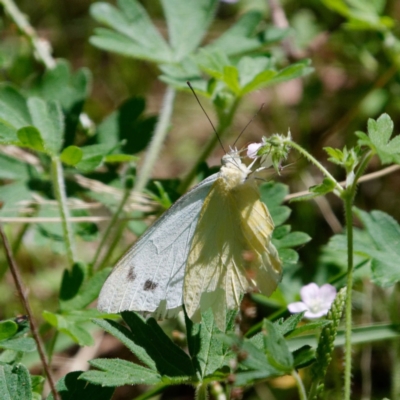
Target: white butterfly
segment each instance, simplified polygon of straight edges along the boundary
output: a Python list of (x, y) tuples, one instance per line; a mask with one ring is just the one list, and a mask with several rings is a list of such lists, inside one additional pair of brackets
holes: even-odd
[[(152, 313), (156, 318), (173, 317), (185, 305), (188, 316), (195, 322), (200, 321), (203, 312), (212, 307), (217, 326), (224, 331), (226, 310), (238, 308), (242, 294), (252, 286), (257, 287), (263, 294), (270, 295), (275, 289), (282, 275), (281, 262), (277, 252), (271, 241), (274, 225), (267, 208), (261, 201), (255, 178), (250, 166), (246, 166), (241, 160), (237, 150), (223, 156), (221, 171), (207, 178), (179, 199), (168, 211), (163, 214), (119, 261), (104, 284), (99, 297), (98, 308), (102, 312), (116, 313), (126, 310)], [(251, 262), (244, 262), (243, 252), (251, 252)]]

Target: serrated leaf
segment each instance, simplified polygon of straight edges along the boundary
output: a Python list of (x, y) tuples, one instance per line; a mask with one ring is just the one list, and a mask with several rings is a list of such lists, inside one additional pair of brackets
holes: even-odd
[(271, 364), (277, 369), (283, 372), (289, 373), (293, 368), (293, 357), (290, 351), (284, 338), (272, 322), (268, 320), (264, 319), (262, 330), (262, 333), (264, 337), (264, 348), (268, 359)]
[(36, 351), (36, 344), (33, 338), (27, 337), (18, 337), (2, 341), (0, 344), (0, 348), (10, 350), (21, 352), (31, 352)]
[(115, 337), (122, 343), (144, 364), (151, 369), (155, 371), (157, 370), (157, 366), (155, 362), (148, 354), (145, 348), (135, 343), (135, 338), (130, 330), (123, 326), (111, 320), (106, 320), (96, 319), (92, 321), (99, 326), (107, 332)]
[[(75, 371), (67, 374), (58, 381), (56, 385), (56, 389), (61, 396), (62, 400), (99, 400), (111, 400), (114, 392), (114, 388), (104, 387), (92, 384), (80, 378), (82, 371)], [(50, 393), (46, 400), (54, 400), (53, 395)]]
[(356, 212), (373, 242), (374, 246), (363, 246), (355, 245), (355, 249), (362, 251), (372, 259), (372, 278), (375, 283), (384, 287), (392, 285), (400, 280), (400, 265), (398, 261), (400, 256), (399, 248), (398, 244), (400, 240), (400, 227), (397, 221), (393, 219), (390, 215), (380, 211), (372, 211), (370, 214), (360, 210), (356, 210)]
[[(222, 332), (217, 328), (214, 319), (211, 308), (202, 314), (202, 319), (200, 324), (195, 324), (185, 315), (189, 352), (192, 358), (196, 370), (200, 375), (203, 378), (213, 373), (227, 364), (228, 360), (232, 358), (233, 354), (230, 348), (221, 337)], [(229, 312), (227, 316), (227, 324), (226, 332), (232, 331), (237, 311), (235, 310)]]
[(218, 0), (186, 0), (183, 2), (180, 0), (161, 0), (168, 27), (169, 37), (169, 41), (174, 53), (174, 61), (179, 62), (196, 49), (199, 45), (206, 32), (214, 16), (218, 4)]
[(21, 364), (17, 364), (12, 366), (8, 365), (0, 365), (0, 398), (3, 400), (32, 400), (32, 394), (31, 381), (30, 377), (29, 372), (25, 366)]
[(21, 128), (17, 131), (17, 135), (21, 146), (30, 148), (36, 151), (45, 152), (44, 141), (38, 129), (32, 126), (29, 126)]
[(282, 39), (288, 34), (289, 30), (269, 27), (263, 32), (258, 33), (257, 28), (262, 19), (262, 14), (257, 11), (250, 11), (240, 17), (238, 21), (213, 42), (204, 48), (212, 50), (219, 49), (225, 52), (229, 56), (233, 56), (250, 52), (258, 49), (263, 46), (273, 43)]
[(57, 155), (61, 148), (63, 140), (64, 128), (63, 114), (58, 103), (51, 101), (46, 103), (45, 101), (39, 98), (33, 97), (28, 99), (27, 105), (32, 119), (33, 125), (40, 131), (40, 135), (43, 141), (43, 145), (46, 151), (53, 155)]
[(190, 358), (184, 351), (174, 344), (164, 332), (153, 318), (150, 318), (146, 321), (136, 313), (132, 312), (122, 312), (122, 317), (131, 330), (133, 339), (135, 344), (145, 349), (149, 356), (153, 359), (157, 366), (157, 370), (160, 374), (172, 377), (177, 376), (188, 376), (194, 374), (193, 366)]
[(141, 4), (135, 0), (120, 0), (118, 4), (121, 10), (107, 3), (100, 2), (92, 4), (90, 11), (93, 18), (115, 30), (116, 32), (104, 29), (97, 29), (94, 36), (89, 41), (96, 46), (110, 51), (120, 53), (141, 59), (146, 59), (157, 62), (163, 62), (170, 63), (173, 59), (172, 52), (168, 45), (155, 27), (147, 13)]
[(64, 163), (68, 165), (74, 166), (82, 160), (83, 154), (82, 150), (79, 147), (72, 145), (70, 146), (69, 146), (63, 150), (60, 156), (60, 160)]
[(299, 312), (301, 313), (294, 314), (287, 318), (287, 319), (283, 320), (283, 318), (275, 322), (274, 323), (275, 326), (280, 334), (284, 336), (289, 334), (294, 331), (298, 324), (302, 319), (304, 315), (304, 312)]
[(116, 387), (126, 385), (143, 384), (152, 385), (162, 382), (162, 378), (160, 374), (155, 371), (146, 368), (125, 360), (117, 359), (97, 359), (89, 361), (89, 364), (103, 371), (89, 371), (82, 373), (79, 379), (85, 380), (91, 383), (108, 387)]

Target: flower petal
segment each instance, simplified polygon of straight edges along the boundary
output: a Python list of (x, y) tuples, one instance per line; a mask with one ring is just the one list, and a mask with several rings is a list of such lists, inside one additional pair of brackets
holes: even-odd
[(300, 291), (300, 295), (303, 302), (307, 304), (312, 303), (316, 300), (315, 299), (319, 297), (319, 288), (317, 284), (315, 283), (310, 283), (310, 284), (303, 286)]
[(329, 308), (334, 300), (337, 292), (335, 287), (329, 284), (325, 284), (319, 288), (319, 295), (321, 299), (322, 302), (327, 305), (329, 304)]
[(304, 315), (305, 318), (310, 319), (316, 319), (321, 317), (327, 314), (329, 310), (330, 309), (325, 309), (317, 312), (307, 311), (306, 312)]
[(248, 145), (247, 150), (247, 156), (250, 158), (254, 159), (258, 157), (257, 154), (258, 151), (260, 147), (262, 147), (263, 144), (261, 143), (252, 143)]
[(303, 311), (308, 311), (308, 308), (306, 304), (302, 302), (296, 302), (288, 304), (288, 310), (292, 313), (299, 313)]

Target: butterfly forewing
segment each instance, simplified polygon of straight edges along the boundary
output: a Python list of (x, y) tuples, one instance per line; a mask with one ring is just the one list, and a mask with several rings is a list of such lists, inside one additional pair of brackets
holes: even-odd
[(180, 199), (165, 213), (159, 219), (118, 262), (102, 288), (99, 298), (98, 309), (110, 313), (115, 313), (125, 310), (131, 310), (154, 313), (158, 317), (170, 316), (172, 312), (180, 309), (182, 304), (183, 279), (186, 262), (192, 239), (199, 215), (204, 201), (216, 176), (216, 174), (203, 181)]

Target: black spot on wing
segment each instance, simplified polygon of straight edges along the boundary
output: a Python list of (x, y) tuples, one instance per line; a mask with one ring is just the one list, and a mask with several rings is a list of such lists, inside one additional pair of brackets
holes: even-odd
[(136, 274), (134, 270), (134, 267), (131, 267), (128, 272), (127, 277), (126, 275), (127, 280), (132, 282), (133, 281), (136, 279)]
[(144, 284), (143, 289), (146, 291), (152, 291), (156, 289), (158, 285), (158, 284), (150, 280), (146, 280), (146, 282)]

